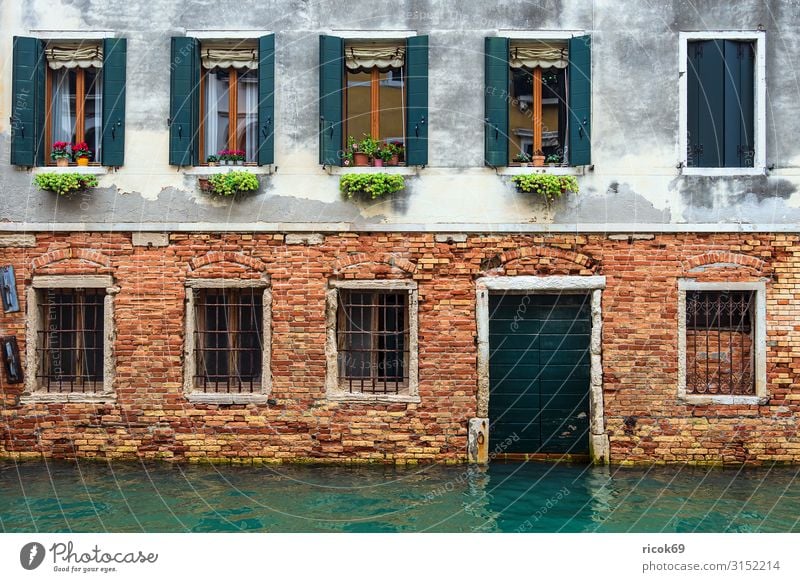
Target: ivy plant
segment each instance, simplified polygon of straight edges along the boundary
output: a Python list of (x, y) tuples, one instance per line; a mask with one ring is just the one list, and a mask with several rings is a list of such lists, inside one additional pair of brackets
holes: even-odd
[(513, 176), (511, 180), (515, 185), (518, 191), (525, 193), (533, 193), (543, 197), (548, 205), (555, 200), (568, 192), (578, 193), (579, 189), (577, 179), (573, 176), (556, 175), (540, 173), (535, 173), (531, 174), (521, 174)]
[(34, 179), (36, 184), (40, 189), (52, 191), (60, 195), (67, 195), (74, 192), (84, 190), (98, 185), (97, 177), (93, 175), (76, 173), (53, 173), (38, 173)]
[(208, 191), (214, 195), (223, 196), (234, 196), (239, 193), (256, 191), (259, 187), (259, 180), (255, 175), (247, 171), (231, 171), (226, 173), (214, 174), (208, 178)]
[(363, 194), (373, 199), (402, 190), (405, 186), (405, 182), (403, 176), (395, 174), (381, 173), (354, 173), (341, 175), (340, 184), (340, 191), (349, 199), (359, 194)]

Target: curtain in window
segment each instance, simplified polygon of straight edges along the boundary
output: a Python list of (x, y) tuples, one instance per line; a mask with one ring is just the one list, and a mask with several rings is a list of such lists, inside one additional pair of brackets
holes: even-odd
[(74, 143), (76, 118), (73, 104), (75, 99), (74, 76), (75, 72), (65, 68), (56, 72), (53, 77), (52, 100), (51, 108), (52, 138), (53, 142), (62, 141)]
[(255, 161), (256, 157), (257, 143), (258, 109), (258, 79), (254, 71), (249, 71), (239, 76), (238, 97), (238, 114), (239, 124), (237, 134), (241, 149), (246, 151), (246, 161)]

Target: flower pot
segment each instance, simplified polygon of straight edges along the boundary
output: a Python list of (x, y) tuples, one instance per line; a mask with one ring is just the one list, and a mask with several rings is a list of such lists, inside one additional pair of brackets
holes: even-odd
[(532, 158), (533, 166), (536, 167), (543, 167), (545, 162), (545, 156), (533, 156)]
[(391, 157), (387, 162), (388, 166), (397, 166), (399, 163), (399, 154), (395, 153)]
[(206, 192), (210, 191), (210, 183), (208, 178), (199, 178), (198, 181), (199, 188), (203, 191), (207, 191)]
[(67, 167), (69, 166), (69, 162), (68, 158), (57, 158), (56, 163), (57, 167)]
[(376, 167), (383, 167), (384, 164), (382, 159), (380, 158), (374, 158), (373, 161), (373, 166)]
[(362, 152), (356, 152), (353, 154), (354, 162), (354, 166), (360, 167), (369, 166), (369, 156)]
[(76, 161), (77, 165), (80, 166), (88, 166), (89, 164), (89, 158), (87, 157), (78, 157)]
[(242, 166), (244, 165), (244, 161), (242, 160), (236, 160), (235, 163), (236, 166)]
[(210, 161), (206, 163), (209, 167), (213, 167), (217, 165), (217, 162)]

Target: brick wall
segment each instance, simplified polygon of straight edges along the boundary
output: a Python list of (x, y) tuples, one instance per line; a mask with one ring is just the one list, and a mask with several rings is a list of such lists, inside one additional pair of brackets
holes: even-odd
[[(0, 455), (8, 457), (69, 457), (262, 460), (299, 459), (459, 462), (465, 459), (468, 418), (476, 415), (475, 277), (490, 275), (606, 275), (607, 287), (603, 294), (604, 399), (612, 462), (800, 462), (800, 385), (800, 246), (795, 235), (657, 235), (651, 239), (620, 236), (473, 235), (465, 242), (439, 243), (432, 234), (329, 234), (320, 245), (285, 244), (281, 234), (172, 234), (168, 247), (133, 247), (130, 233), (99, 234), (37, 234), (35, 247), (0, 247), (0, 264), (14, 264), (22, 312), (0, 315), (0, 335), (16, 335), (25, 352), (25, 291), (34, 274), (111, 274), (120, 290), (115, 297), (115, 403), (18, 403), (23, 385), (9, 385), (1, 375)], [(419, 403), (332, 402), (325, 399), (325, 295), (329, 278), (377, 278), (415, 279), (419, 286)], [(213, 405), (189, 403), (183, 393), (184, 282), (187, 276), (253, 278), (268, 275), (272, 290), (272, 404)], [(677, 283), (679, 276), (706, 281), (767, 281), (767, 405), (688, 405), (677, 400)]]

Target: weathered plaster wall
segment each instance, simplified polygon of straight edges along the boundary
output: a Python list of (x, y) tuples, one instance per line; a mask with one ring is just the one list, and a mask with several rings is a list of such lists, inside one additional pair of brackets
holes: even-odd
[[(800, 128), (800, 120), (794, 113), (799, 88), (794, 66), (800, 51), (800, 13), (792, 0), (682, 1), (651, 3), (574, 0), (466, 2), (408, 0), (242, 1), (233, 4), (196, 0), (179, 3), (155, 0), (144, 5), (123, 0), (0, 1), (0, 171), (0, 221), (34, 223), (161, 223), (166, 222), (253, 223), (333, 222), (353, 225), (485, 223), (492, 225), (551, 223), (574, 229), (577, 222), (627, 224), (634, 228), (663, 223), (710, 223), (795, 224), (800, 218), (800, 145), (795, 138)], [(128, 39), (127, 142), (125, 167), (101, 178), (101, 186), (84, 201), (57, 200), (32, 186), (33, 173), (8, 166), (12, 35), (35, 35), (40, 30), (109, 30)], [(430, 35), (430, 166), (408, 180), (407, 191), (379, 204), (345, 203), (338, 193), (338, 176), (326, 174), (317, 164), (317, 35), (340, 30), (407, 30)], [(593, 170), (580, 177), (581, 194), (559, 202), (552, 210), (515, 192), (506, 178), (483, 166), (483, 37), (509, 30), (583, 30), (593, 34)], [(169, 76), (169, 36), (184, 34), (185, 29), (243, 29), (277, 33), (276, 173), (265, 177), (261, 193), (241, 204), (214, 203), (196, 189), (196, 178), (167, 164)], [(769, 176), (742, 179), (681, 176), (678, 169), (678, 31), (758, 28), (759, 24), (767, 30), (767, 164), (774, 167)]]

